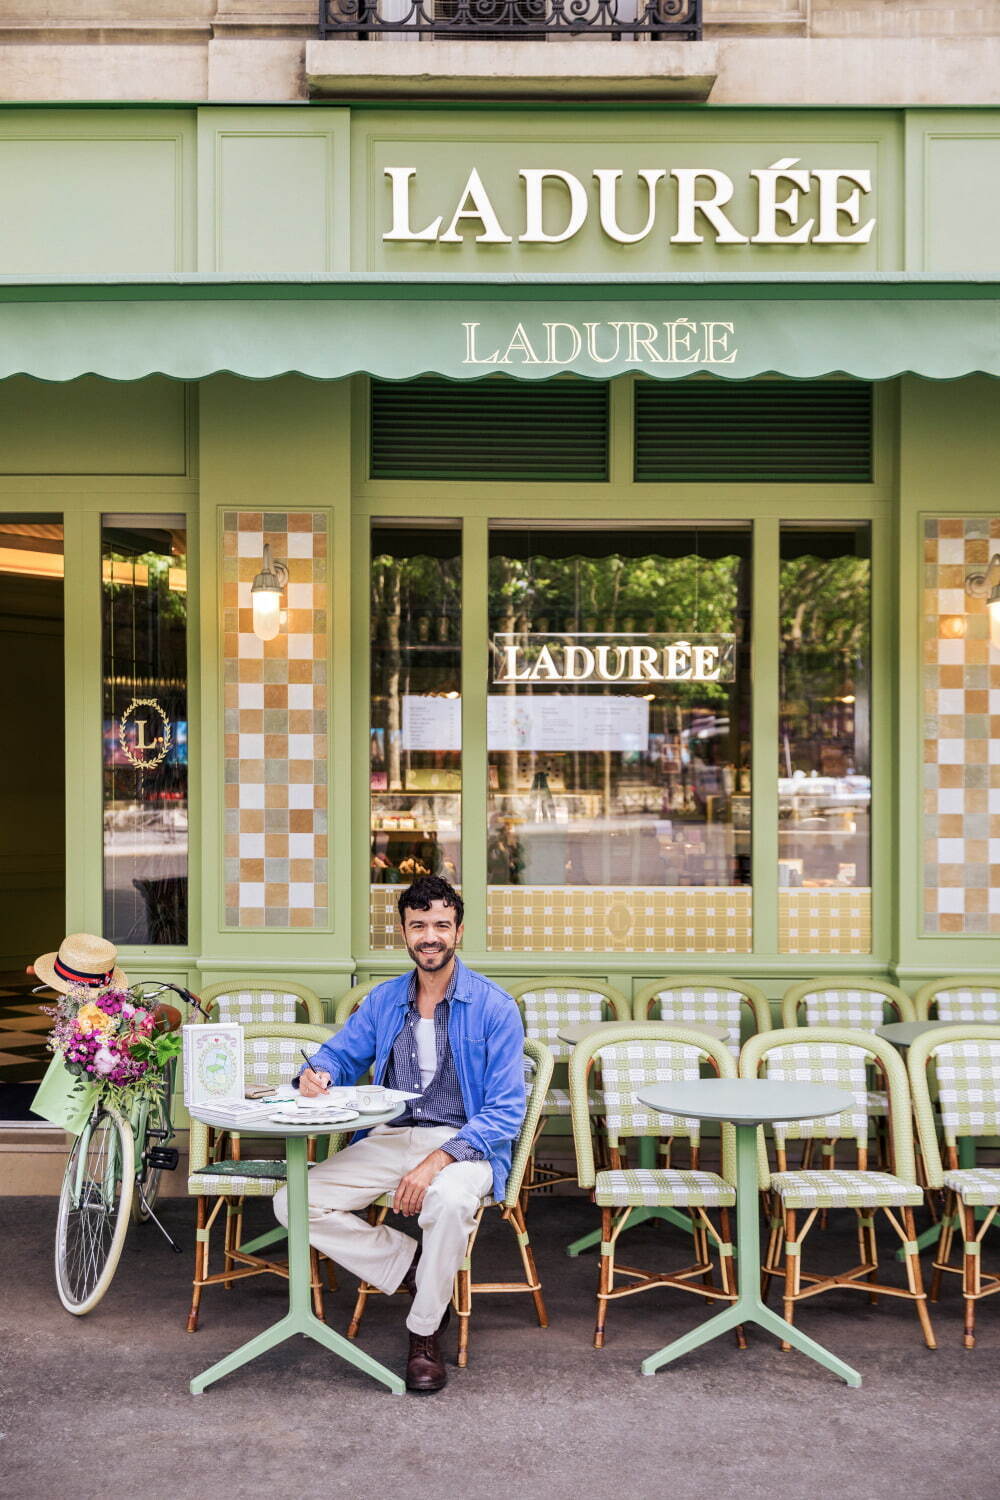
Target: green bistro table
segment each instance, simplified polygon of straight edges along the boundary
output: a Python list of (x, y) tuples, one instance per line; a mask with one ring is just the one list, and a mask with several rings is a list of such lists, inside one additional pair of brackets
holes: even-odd
[[(917, 1020), (919, 1021), (890, 1023), (876, 1029), (876, 1034), (887, 1040), (900, 1051), (905, 1051), (920, 1036), (931, 1031), (961, 1023), (939, 1020)], [(958, 1143), (959, 1165), (961, 1169), (970, 1169), (975, 1167), (975, 1142), (971, 1139), (963, 1136)], [(916, 1244), (922, 1250), (937, 1243), (940, 1239), (942, 1227), (940, 1223), (932, 1224), (917, 1237)], [(902, 1247), (895, 1253), (898, 1260), (905, 1259), (905, 1251)], [(977, 1210), (977, 1217), (984, 1218), (988, 1209)], [(1000, 1037), (1000, 1023), (996, 1030)]]
[[(622, 1230), (623, 1233), (647, 1221), (659, 1219), (667, 1222), (689, 1234), (692, 1232), (690, 1219), (673, 1208), (649, 1206), (633, 1208)], [(630, 1022), (612, 1021), (567, 1023), (557, 1031), (559, 1039), (573, 1046), (606, 1029), (628, 1026)], [(709, 1023), (667, 1022), (648, 1021), (640, 1023), (650, 1027), (662, 1025), (665, 1031), (676, 1025), (683, 1025), (688, 1031), (701, 1032), (719, 1041), (728, 1041), (729, 1028)], [(601, 1231), (597, 1229), (582, 1236), (566, 1247), (566, 1255), (575, 1257), (601, 1243)], [(649, 1138), (640, 1138), (638, 1150), (640, 1167), (651, 1168), (656, 1166), (656, 1141)]]
[(760, 1296), (760, 1230), (758, 1200), (757, 1130), (761, 1124), (836, 1115), (852, 1105), (851, 1095), (831, 1087), (761, 1079), (704, 1079), (645, 1086), (636, 1096), (645, 1107), (671, 1115), (730, 1123), (735, 1127), (737, 1166), (737, 1259), (739, 1282), (739, 1298), (722, 1312), (644, 1360), (640, 1368), (645, 1375), (747, 1322), (754, 1322), (842, 1378), (851, 1387), (861, 1386), (860, 1374), (769, 1308)]
[[(314, 1340), (363, 1372), (386, 1385), (393, 1394), (402, 1395), (406, 1388), (401, 1378), (322, 1322), (312, 1311), (309, 1245), (307, 1139), (317, 1134), (317, 1123), (283, 1124), (265, 1119), (246, 1123), (246, 1133), (259, 1137), (280, 1137), (286, 1142), (288, 1213), (288, 1311), (284, 1317), (190, 1381), (191, 1394), (200, 1395), (210, 1385), (298, 1333)], [(403, 1109), (400, 1103), (381, 1113), (359, 1116), (357, 1124), (363, 1129), (390, 1122)], [(189, 1111), (196, 1119), (216, 1128), (232, 1129), (232, 1122), (206, 1108), (195, 1107)]]

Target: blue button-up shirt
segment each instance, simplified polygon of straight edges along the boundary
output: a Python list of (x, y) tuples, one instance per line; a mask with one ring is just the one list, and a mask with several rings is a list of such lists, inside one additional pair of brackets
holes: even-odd
[[(437, 1066), (434, 1075), (424, 1089), (422, 1082), (417, 1051), (415, 1027), (419, 1017), (417, 1001), (418, 985), (416, 972), (410, 975), (409, 1002), (404, 1022), (391, 1052), (385, 1076), (385, 1086), (420, 1095), (419, 1099), (407, 1101), (404, 1111), (392, 1123), (393, 1127), (422, 1126), (451, 1126), (457, 1131), (468, 1122), (448, 1035), (449, 1017), (457, 979), (457, 968), (453, 973), (444, 997), (436, 1006), (433, 1014)], [(455, 1160), (483, 1160), (484, 1153), (457, 1134), (440, 1147)]]

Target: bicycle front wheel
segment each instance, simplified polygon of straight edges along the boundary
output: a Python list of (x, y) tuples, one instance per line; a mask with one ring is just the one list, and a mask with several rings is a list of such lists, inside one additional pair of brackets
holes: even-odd
[(70, 1152), (59, 1200), (55, 1252), (56, 1285), (62, 1305), (73, 1315), (85, 1315), (102, 1299), (114, 1275), (128, 1228), (135, 1169), (133, 1131), (117, 1110), (100, 1105), (93, 1112)]

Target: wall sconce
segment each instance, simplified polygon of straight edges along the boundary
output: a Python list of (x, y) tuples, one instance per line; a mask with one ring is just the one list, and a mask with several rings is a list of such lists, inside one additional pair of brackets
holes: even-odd
[(972, 597), (986, 599), (990, 630), (990, 638), (993, 646), (1000, 649), (1000, 553), (995, 553), (990, 559), (985, 572), (974, 572), (967, 575), (965, 584), (966, 592)]
[(288, 570), (284, 563), (275, 562), (272, 566), (270, 544), (264, 543), (262, 570), (254, 577), (251, 587), (251, 598), (253, 614), (253, 632), (263, 642), (275, 639), (279, 632), (281, 620), (281, 594), (288, 581)]

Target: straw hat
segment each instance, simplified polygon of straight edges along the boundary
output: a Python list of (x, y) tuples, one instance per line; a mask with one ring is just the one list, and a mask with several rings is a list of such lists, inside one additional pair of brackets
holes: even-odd
[(56, 952), (46, 954), (36, 959), (33, 967), (37, 977), (54, 990), (65, 994), (73, 984), (98, 989), (110, 987), (124, 989), (129, 984), (126, 975), (117, 964), (117, 950), (114, 944), (102, 938), (83, 933), (66, 936)]

